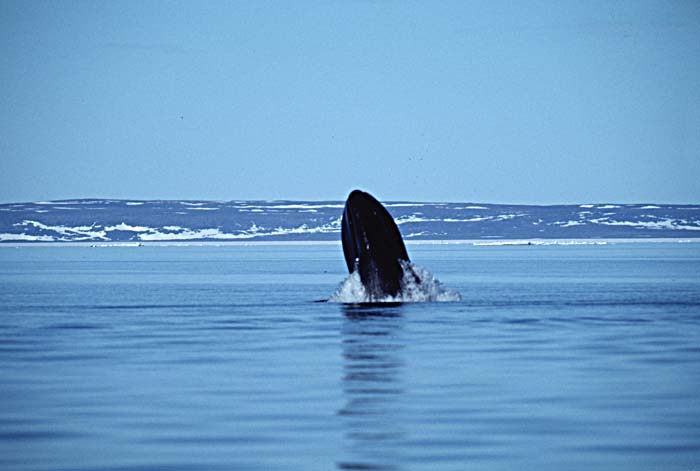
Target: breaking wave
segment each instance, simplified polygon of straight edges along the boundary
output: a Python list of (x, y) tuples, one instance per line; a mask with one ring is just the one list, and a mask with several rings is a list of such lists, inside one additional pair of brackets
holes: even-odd
[(335, 293), (329, 298), (329, 302), (358, 304), (359, 303), (385, 303), (408, 302), (453, 302), (460, 301), (461, 297), (458, 292), (444, 288), (436, 277), (427, 270), (417, 265), (408, 262), (404, 264), (404, 274), (401, 292), (396, 296), (388, 296), (377, 299), (369, 294), (362, 283), (358, 272), (351, 273), (339, 286)]

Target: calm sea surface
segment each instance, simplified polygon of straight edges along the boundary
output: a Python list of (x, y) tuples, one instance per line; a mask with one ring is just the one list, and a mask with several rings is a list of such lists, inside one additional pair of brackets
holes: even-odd
[(313, 301), (328, 298), (346, 275), (340, 246), (110, 247), (0, 247), (0, 470), (126, 471), (157, 470), (563, 470), (700, 470), (700, 244), (659, 243), (556, 247), (408, 246), (413, 261), (434, 273), (447, 287), (461, 292), (462, 302), (363, 307)]

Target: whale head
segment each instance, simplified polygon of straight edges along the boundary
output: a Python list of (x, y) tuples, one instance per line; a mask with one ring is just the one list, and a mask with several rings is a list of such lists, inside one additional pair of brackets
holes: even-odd
[(380, 299), (389, 296), (396, 296), (401, 292), (404, 275), (404, 266), (410, 261), (405, 246), (398, 228), (392, 217), (383, 205), (368, 193), (354, 189), (347, 198), (342, 216), (341, 231), (342, 244), (346, 263), (350, 273), (358, 272), (361, 280), (371, 299)]

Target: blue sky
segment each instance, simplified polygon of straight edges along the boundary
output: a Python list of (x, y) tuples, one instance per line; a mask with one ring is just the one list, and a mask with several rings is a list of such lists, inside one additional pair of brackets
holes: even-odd
[(463, 201), (546, 204), (590, 202), (700, 202), (700, 1), (407, 2), (403, 1), (193, 2), (4, 1), (0, 3), (0, 202), (86, 197), (189, 199), (343, 199), (351, 188), (361, 187), (386, 200)]

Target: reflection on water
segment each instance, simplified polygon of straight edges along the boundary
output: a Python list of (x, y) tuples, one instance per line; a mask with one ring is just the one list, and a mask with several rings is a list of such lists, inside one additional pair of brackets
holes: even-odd
[(397, 463), (401, 463), (400, 446), (405, 433), (401, 425), (399, 404), (403, 389), (402, 375), (404, 366), (402, 355), (403, 346), (401, 332), (404, 320), (401, 314), (401, 306), (397, 304), (384, 306), (344, 306), (345, 319), (342, 328), (342, 345), (343, 367), (342, 387), (345, 399), (344, 405), (338, 412), (342, 422), (344, 438), (344, 459), (338, 463), (338, 470), (399, 470)]

